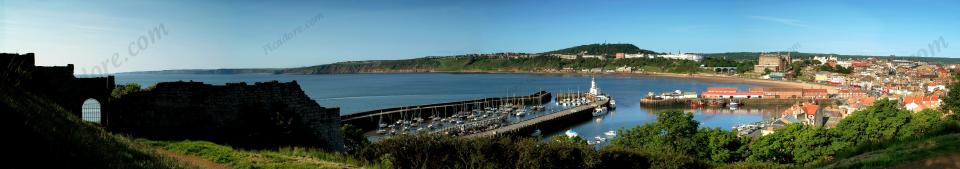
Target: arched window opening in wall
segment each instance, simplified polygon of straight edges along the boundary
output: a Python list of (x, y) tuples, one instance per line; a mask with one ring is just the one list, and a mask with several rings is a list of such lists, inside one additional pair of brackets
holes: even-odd
[(96, 100), (91, 98), (86, 100), (85, 100), (82, 105), (81, 113), (82, 112), (81, 116), (82, 120), (91, 122), (100, 123), (101, 121), (101, 104)]

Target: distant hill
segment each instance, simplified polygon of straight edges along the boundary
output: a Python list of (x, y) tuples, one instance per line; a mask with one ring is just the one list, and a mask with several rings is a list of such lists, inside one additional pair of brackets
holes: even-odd
[(118, 74), (275, 74), (279, 69), (273, 68), (275, 69), (265, 68), (250, 68), (246, 69), (240, 68), (235, 69), (187, 69), (171, 70), (149, 71), (128, 72), (122, 73)]
[[(710, 64), (683, 60), (639, 58), (608, 60), (590, 59), (575, 59), (569, 60), (548, 56), (552, 54), (573, 54), (602, 55), (611, 56), (617, 53), (664, 54), (653, 51), (643, 49), (631, 44), (587, 44), (536, 54), (524, 53), (510, 53), (478, 54), (447, 56), (431, 56), (413, 59), (353, 61), (294, 68), (238, 69), (196, 69), (130, 72), (134, 74), (321, 74), (344, 73), (388, 73), (411, 72), (466, 72), (489, 71), (525, 71), (556, 70), (566, 68), (571, 68), (576, 70), (596, 68), (613, 69), (623, 66), (629, 66), (653, 72), (684, 73), (694, 73), (700, 70), (695, 68), (702, 64)], [(873, 58), (911, 60), (947, 64), (953, 64), (960, 63), (960, 58), (909, 57), (829, 54), (819, 53), (783, 52), (790, 53), (793, 58), (811, 58), (815, 56), (835, 56), (841, 59), (860, 58)], [(706, 57), (705, 62), (716, 61), (708, 58), (722, 58), (738, 61), (756, 61), (762, 52), (728, 52), (724, 53), (694, 53)]]
[(659, 54), (649, 50), (641, 49), (636, 46), (632, 44), (589, 44), (587, 45), (583, 45), (562, 49), (548, 52), (544, 52), (544, 54), (579, 54), (582, 52), (586, 52), (587, 55), (613, 55), (617, 53), (623, 53), (632, 54), (636, 53), (649, 54)]

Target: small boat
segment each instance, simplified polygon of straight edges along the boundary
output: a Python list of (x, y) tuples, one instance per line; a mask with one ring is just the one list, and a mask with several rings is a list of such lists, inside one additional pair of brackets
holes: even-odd
[(604, 133), (606, 136), (616, 136), (616, 132), (612, 130), (608, 131)]
[(729, 103), (727, 106), (730, 108), (728, 109), (735, 110), (738, 108), (739, 104), (740, 103), (734, 102)]
[(564, 134), (567, 136), (572, 138), (573, 137), (577, 137), (578, 135), (575, 131), (571, 130), (567, 130)]
[(605, 107), (599, 106), (594, 109), (593, 116), (596, 117), (604, 115), (607, 113), (607, 108)]
[(609, 105), (609, 108), (612, 109), (616, 109), (616, 102), (615, 100), (611, 98)]
[(538, 137), (542, 135), (542, 131), (538, 129), (536, 129), (532, 134), (531, 136), (536, 137)]
[(602, 143), (606, 141), (606, 138), (598, 136), (597, 136), (594, 138), (597, 144)]
[(526, 115), (527, 114), (526, 111), (522, 110), (520, 110), (514, 115), (517, 116), (522, 117)]

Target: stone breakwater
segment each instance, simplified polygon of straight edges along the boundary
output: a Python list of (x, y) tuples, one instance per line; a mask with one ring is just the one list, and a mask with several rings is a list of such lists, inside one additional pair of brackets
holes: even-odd
[(340, 129), (339, 108), (324, 108), (306, 95), (296, 81), (285, 83), (273, 81), (249, 85), (245, 83), (228, 83), (222, 86), (218, 86), (196, 82), (169, 82), (159, 83), (154, 87), (138, 92), (134, 92), (114, 100), (108, 129), (114, 131), (151, 139), (182, 139), (205, 140), (252, 148), (291, 145), (313, 146), (336, 150), (343, 149), (343, 135)]
[(477, 109), (481, 109), (488, 106), (496, 106), (504, 104), (518, 104), (531, 105), (547, 103), (551, 101), (551, 94), (545, 91), (541, 91), (527, 96), (488, 98), (472, 100), (411, 106), (398, 107), (375, 110), (354, 113), (342, 116), (343, 123), (350, 124), (365, 130), (373, 130), (377, 128), (379, 123), (390, 123), (402, 119), (411, 119), (417, 117), (425, 119), (435, 115), (442, 118), (451, 116), (459, 112), (471, 111)]

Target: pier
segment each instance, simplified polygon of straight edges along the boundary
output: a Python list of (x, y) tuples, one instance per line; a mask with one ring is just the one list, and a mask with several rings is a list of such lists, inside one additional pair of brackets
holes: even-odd
[(364, 130), (375, 130), (380, 123), (390, 123), (402, 119), (422, 118), (426, 119), (431, 116), (446, 117), (462, 112), (466, 112), (509, 103), (531, 105), (547, 103), (551, 101), (551, 93), (545, 91), (542, 91), (526, 96), (488, 98), (472, 100), (432, 104), (409, 106), (381, 109), (355, 113), (341, 116), (342, 124), (350, 124)]
[(609, 104), (609, 100), (599, 100), (601, 101), (594, 102), (576, 107), (525, 120), (491, 130), (464, 136), (468, 138), (475, 137), (485, 137), (507, 135), (513, 136), (516, 135), (528, 135), (533, 133), (537, 130), (541, 130), (542, 133), (546, 133), (555, 131), (559, 131), (570, 126), (568, 125), (570, 124), (581, 121), (592, 119), (592, 113), (597, 106), (606, 106)]

